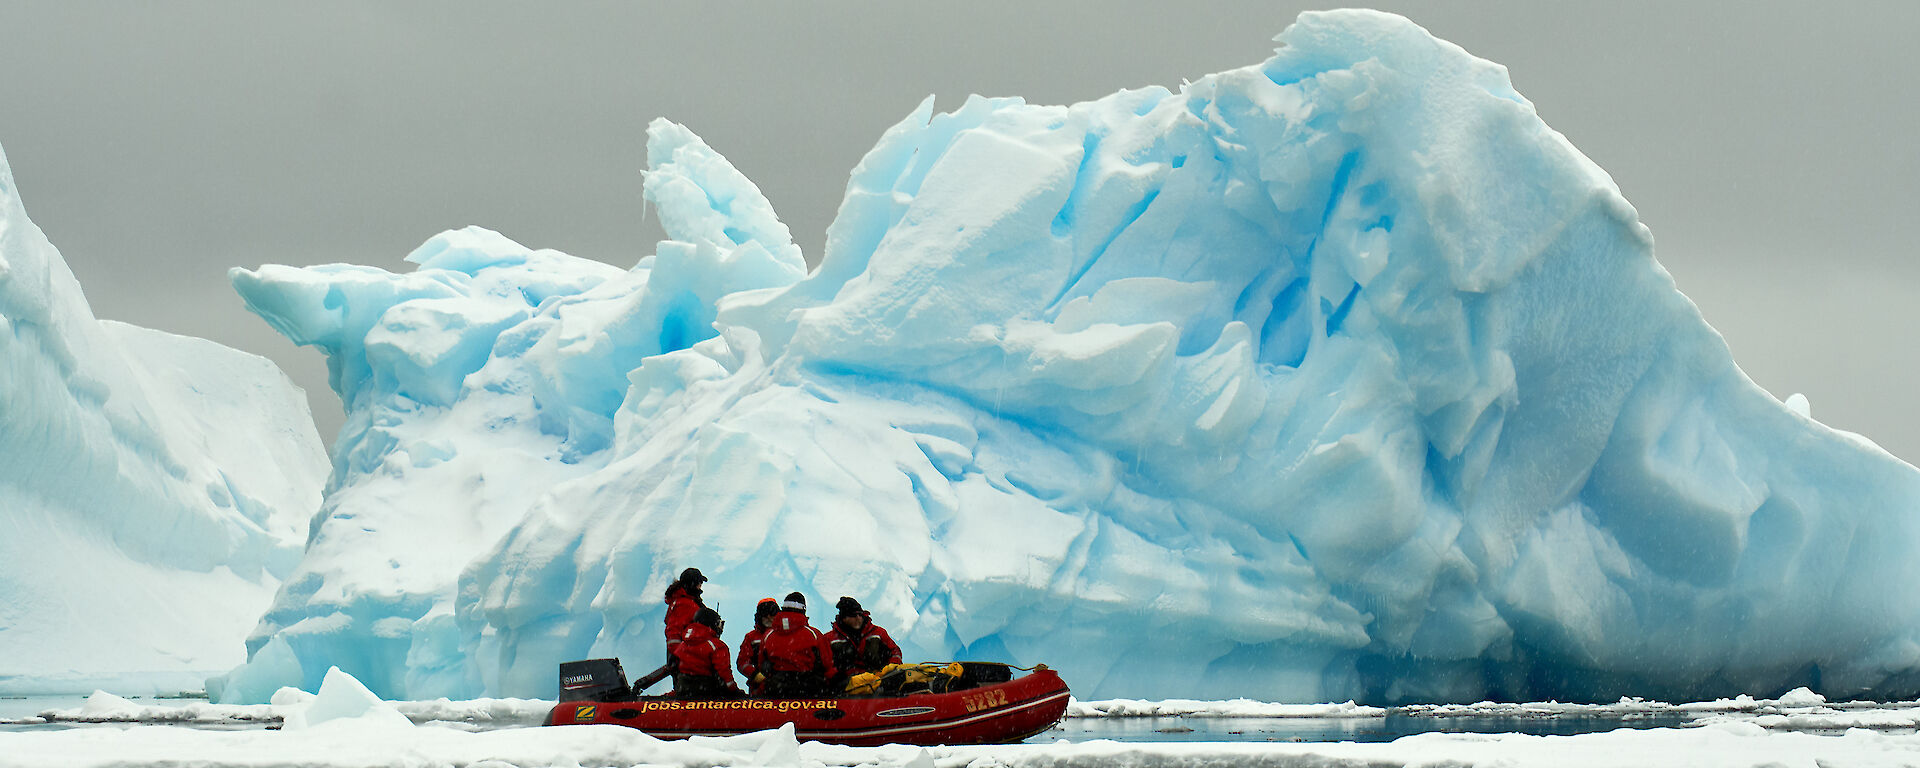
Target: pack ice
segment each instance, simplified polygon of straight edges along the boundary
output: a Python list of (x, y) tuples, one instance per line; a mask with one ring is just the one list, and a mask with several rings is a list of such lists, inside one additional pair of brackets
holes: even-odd
[(207, 675), (223, 671), (246, 659), (242, 639), (298, 559), (305, 520), (320, 504), (327, 460), (302, 393), (270, 361), (205, 341), (95, 318), (62, 256), (25, 212), (9, 166), (0, 154), (0, 640), (0, 694), (109, 688), (127, 693), (195, 691)]
[(253, 310), (289, 337), (324, 351), (350, 419), (333, 451), (335, 477), (306, 555), (248, 642), (253, 658), (215, 685), (228, 701), (262, 701), (280, 684), (312, 688), (336, 664), (387, 697), (552, 696), (557, 661), (616, 655), (645, 670), (662, 658), (660, 590), (684, 566), (702, 567), (736, 648), (756, 598), (802, 590), (819, 606), (857, 596), (915, 659), (991, 659), (1055, 665), (1083, 697), (1237, 697), (1290, 701), (1695, 697), (1809, 686), (1833, 696), (1920, 691), (1918, 474), (1862, 438), (1827, 428), (1755, 386), (1653, 256), (1651, 236), (1606, 174), (1541, 121), (1504, 71), (1394, 15), (1345, 11), (1303, 14), (1270, 60), (1168, 90), (1148, 87), (1062, 108), (979, 96), (937, 115), (929, 100), (884, 134), (852, 174), (818, 266), (812, 270), (754, 185), (682, 126), (652, 125), (645, 193), (669, 237), (628, 271), (521, 245), (478, 227), (443, 233), (413, 252), (409, 274), (352, 266), (235, 270), (234, 284)]

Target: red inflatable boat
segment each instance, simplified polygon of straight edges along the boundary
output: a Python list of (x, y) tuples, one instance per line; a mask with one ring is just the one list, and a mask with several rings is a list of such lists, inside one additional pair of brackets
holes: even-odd
[(779, 699), (761, 698), (697, 700), (631, 695), (615, 661), (610, 671), (619, 676), (618, 685), (594, 685), (594, 674), (573, 666), (613, 660), (563, 664), (560, 701), (550, 713), (546, 725), (613, 724), (637, 728), (660, 739), (728, 735), (776, 728), (791, 722), (799, 739), (856, 746), (889, 744), (938, 745), (1014, 743), (1051, 728), (1063, 717), (1071, 692), (1056, 672), (1040, 665), (1027, 675), (1012, 677), (1009, 671), (997, 682), (960, 681), (953, 690), (889, 696), (849, 696), (815, 699)]

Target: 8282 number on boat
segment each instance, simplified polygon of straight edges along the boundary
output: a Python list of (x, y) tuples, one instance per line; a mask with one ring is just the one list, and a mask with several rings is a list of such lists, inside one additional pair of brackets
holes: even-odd
[(1004, 690), (991, 690), (963, 698), (963, 703), (967, 711), (971, 713), (998, 706), (1005, 705), (1008, 701)]

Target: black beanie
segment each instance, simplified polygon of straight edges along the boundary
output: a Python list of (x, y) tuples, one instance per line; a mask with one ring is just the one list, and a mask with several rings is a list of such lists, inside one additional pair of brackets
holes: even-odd
[(788, 594), (785, 598), (782, 604), (783, 609), (805, 612), (806, 600), (802, 593), (796, 591)]
[(838, 611), (838, 615), (842, 617), (856, 615), (862, 613), (862, 605), (855, 599), (848, 596), (842, 596), (836, 604)]
[(710, 608), (701, 608), (693, 618), (693, 622), (705, 625), (718, 631), (720, 627), (721, 616), (714, 610)]

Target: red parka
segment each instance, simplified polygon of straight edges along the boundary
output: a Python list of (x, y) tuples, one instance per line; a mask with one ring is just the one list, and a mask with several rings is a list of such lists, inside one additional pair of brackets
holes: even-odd
[(675, 648), (675, 655), (679, 663), (678, 674), (685, 676), (698, 676), (715, 677), (727, 687), (737, 689), (729, 664), (730, 653), (727, 646), (710, 627), (704, 624), (694, 623), (689, 626), (682, 642)]
[(757, 626), (746, 634), (742, 641), (737, 658), (737, 667), (743, 678), (747, 679), (750, 684), (753, 677), (758, 671), (759, 653), (764, 638), (769, 631)]
[[(858, 631), (849, 630), (838, 618), (832, 623), (832, 630), (827, 636), (831, 651), (830, 656), (845, 667), (839, 671), (849, 675), (865, 672), (879, 672), (886, 664), (900, 664), (903, 657), (898, 646), (884, 629), (873, 623), (868, 612), (862, 611), (863, 627)], [(883, 658), (875, 659), (866, 657), (866, 650), (871, 642), (877, 639)]]
[(827, 679), (836, 675), (831, 649), (824, 635), (809, 625), (806, 614), (800, 611), (782, 610), (773, 617), (772, 627), (761, 641), (757, 672), (819, 672)]
[(704, 606), (699, 596), (686, 590), (681, 584), (675, 583), (668, 588), (664, 598), (667, 608), (665, 619), (665, 638), (669, 654), (674, 654), (676, 649), (685, 637), (696, 613)]

